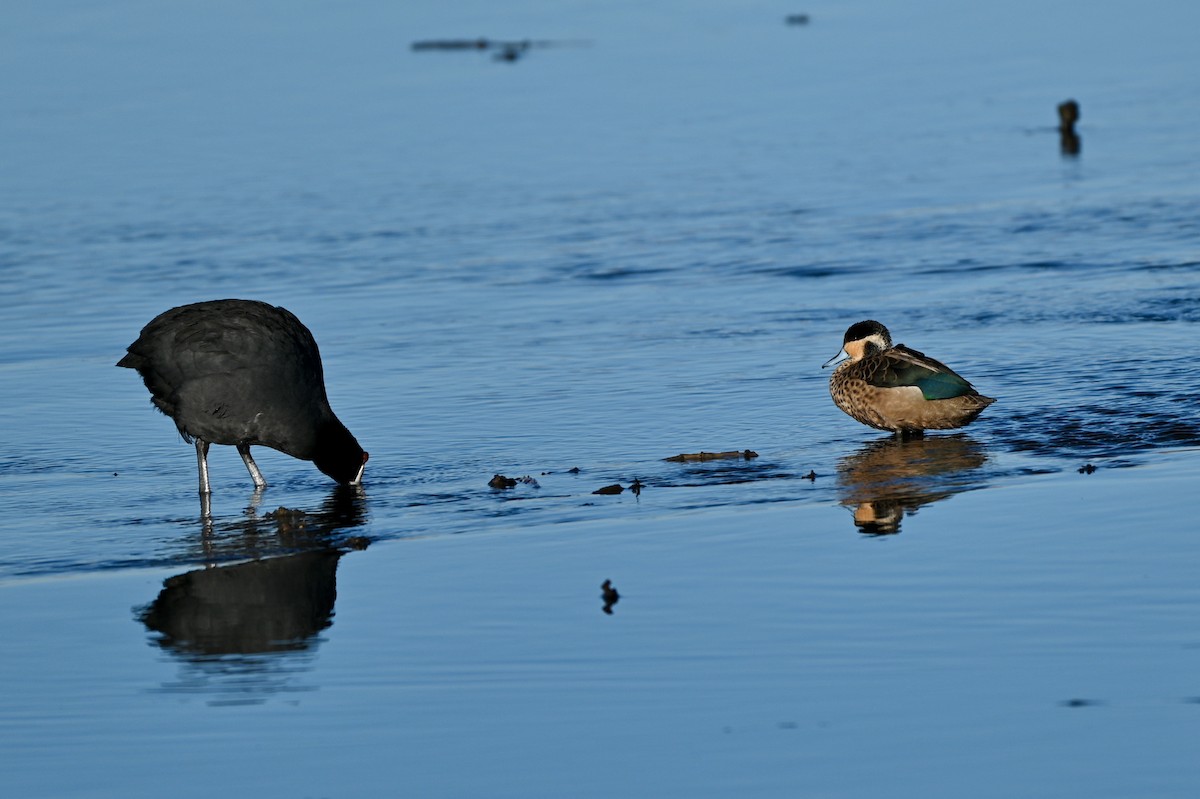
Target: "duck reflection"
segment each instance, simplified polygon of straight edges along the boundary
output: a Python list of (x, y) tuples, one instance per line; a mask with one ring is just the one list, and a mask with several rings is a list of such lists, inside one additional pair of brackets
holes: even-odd
[(322, 630), (331, 626), (336, 596), (336, 571), (339, 560), (348, 549), (363, 547), (363, 539), (348, 535), (348, 531), (364, 522), (362, 494), (352, 488), (339, 487), (316, 513), (282, 509), (259, 516), (256, 512), (217, 531), (203, 527), (204, 551), (221, 559), (254, 558), (245, 562), (202, 568), (169, 578), (157, 598), (138, 612), (138, 618), (154, 636), (154, 643), (183, 663), (181, 681), (164, 687), (167, 691), (213, 694), (217, 703), (263, 702), (269, 694), (297, 689), (289, 687), (295, 674), (306, 670)]
[(838, 466), (838, 484), (842, 504), (853, 509), (855, 526), (862, 533), (872, 535), (899, 534), (903, 518), (916, 512), (920, 507), (946, 498), (975, 486), (980, 479), (979, 468), (988, 460), (984, 448), (968, 436), (960, 434), (906, 440), (894, 437), (872, 441), (857, 452), (842, 459)]

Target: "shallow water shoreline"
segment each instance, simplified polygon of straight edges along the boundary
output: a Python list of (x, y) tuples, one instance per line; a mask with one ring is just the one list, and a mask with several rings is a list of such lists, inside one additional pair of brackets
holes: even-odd
[[(836, 504), (745, 507), (513, 528), (381, 542), (340, 558), (332, 624), (289, 652), (219, 656), (164, 648), (136, 617), (176, 571), (140, 570), (7, 582), (0, 635), (23, 646), (0, 666), (0, 741), (12, 756), (6, 783), (23, 795), (91, 796), (91, 785), (119, 779), (127, 796), (151, 796), (169, 771), (183, 797), (235, 785), (281, 794), (386, 796), (396, 779), (422, 795), (502, 794), (607, 796), (616, 791), (768, 796), (797, 789), (853, 797), (902, 783), (941, 795), (1009, 796), (1026, 792), (1033, 772), (1045, 796), (1069, 791), (1082, 779), (1108, 797), (1153, 791), (1182, 797), (1197, 783), (1189, 742), (1200, 724), (1200, 632), (1193, 621), (1200, 594), (1192, 578), (1200, 543), (1180, 520), (1200, 465), (1193, 449), (1136, 468), (1031, 476), (1001, 487), (959, 494), (907, 518), (900, 536), (862, 537)], [(975, 764), (970, 771), (930, 774), (944, 757)], [(607, 616), (599, 592), (609, 578), (622, 594)], [(864, 741), (888, 742), (862, 761)], [(395, 753), (389, 765), (377, 763), (379, 746)], [(315, 749), (308, 729), (325, 731)], [(462, 757), (472, 769), (451, 768)]]

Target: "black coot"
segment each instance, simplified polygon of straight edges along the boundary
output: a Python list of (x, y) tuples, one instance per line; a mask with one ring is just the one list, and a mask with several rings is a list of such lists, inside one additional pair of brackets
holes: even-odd
[(210, 444), (236, 445), (257, 487), (267, 485), (249, 452), (250, 445), (268, 446), (300, 459), (313, 461), (318, 469), (341, 484), (359, 484), (368, 457), (349, 430), (339, 421), (328, 404), (318, 346), (309, 330), (288, 310), (257, 301), (229, 299), (191, 304), (170, 309), (148, 323), (117, 366), (135, 369), (142, 377), (156, 407), (173, 419), (185, 440), (196, 444), (201, 496), (210, 495), (206, 456)]

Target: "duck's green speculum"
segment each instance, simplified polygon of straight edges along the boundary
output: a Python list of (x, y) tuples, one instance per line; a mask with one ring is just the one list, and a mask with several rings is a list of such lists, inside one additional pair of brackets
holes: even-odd
[(843, 350), (848, 357), (838, 365), (830, 379), (830, 391), (835, 404), (847, 414), (866, 425), (903, 434), (921, 432), (927, 429), (951, 429), (968, 425), (995, 399), (982, 395), (966, 380), (944, 364), (904, 345), (893, 345), (887, 328), (872, 319), (851, 325), (844, 336)]

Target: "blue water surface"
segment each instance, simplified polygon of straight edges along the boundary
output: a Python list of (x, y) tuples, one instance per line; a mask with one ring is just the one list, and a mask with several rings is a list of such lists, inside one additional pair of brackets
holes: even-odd
[[(1200, 373), (1188, 358), (1200, 313), (1200, 192), (1194, 179), (1200, 124), (1200, 11), (1193, 4), (848, 2), (794, 9), (764, 2), (560, 3), (37, 3), (16, 1), (0, 12), (0, 504), (0, 686), (0, 792), (7, 796), (259, 795), (264, 796), (868, 796), (1193, 796), (1200, 782), (1191, 748), (1200, 718), (1189, 493), (1198, 473)], [(193, 453), (118, 359), (149, 318), (174, 305), (225, 296), (263, 299), (294, 310), (320, 342), (332, 407), (372, 454), (362, 492), (341, 492), (310, 465), (266, 450), (255, 454), (271, 485), (256, 495), (234, 451), (213, 449), (213, 518), (200, 518)], [(966, 431), (903, 444), (855, 423), (831, 405), (823, 364), (849, 324), (869, 317), (887, 323), (896, 339), (949, 363), (998, 402)], [(492, 49), (412, 51), (419, 39), (530, 42), (509, 62)], [(1063, 153), (1055, 107), (1070, 97), (1081, 103), (1080, 153)], [(672, 463), (669, 455), (737, 450), (758, 456)], [(596, 488), (638, 480), (640, 494), (594, 495)], [(532, 479), (504, 491), (487, 487), (495, 473)], [(622, 596), (605, 614), (599, 584), (608, 578)]]

